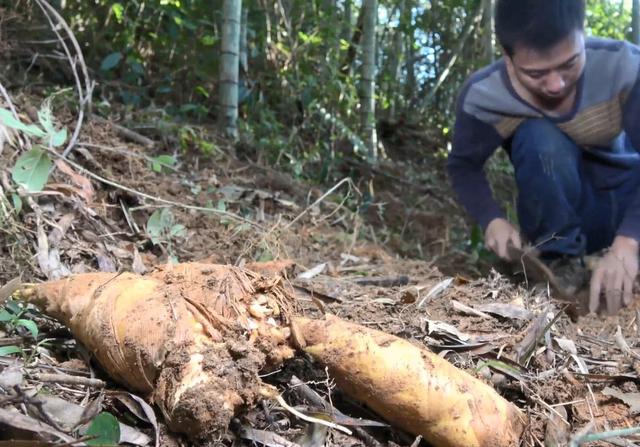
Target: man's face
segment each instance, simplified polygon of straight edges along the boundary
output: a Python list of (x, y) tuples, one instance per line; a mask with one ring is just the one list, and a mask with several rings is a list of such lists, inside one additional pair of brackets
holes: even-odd
[(514, 56), (505, 58), (518, 82), (545, 107), (552, 109), (560, 104), (575, 91), (576, 85), (583, 71), (585, 64), (585, 40), (583, 31), (576, 31), (551, 48), (544, 50), (537, 50), (518, 45), (514, 49)]

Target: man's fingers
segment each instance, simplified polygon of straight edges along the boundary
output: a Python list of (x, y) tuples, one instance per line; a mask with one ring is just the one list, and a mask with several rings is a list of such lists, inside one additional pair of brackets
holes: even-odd
[(522, 247), (522, 243), (520, 235), (517, 231), (515, 232), (513, 232), (510, 239), (511, 239), (511, 241), (516, 248), (521, 249)]
[(629, 275), (625, 275), (624, 279), (623, 288), (623, 302), (625, 306), (629, 306), (631, 304), (633, 296), (633, 281), (630, 277)]
[(600, 296), (602, 283), (603, 271), (597, 269), (593, 274), (590, 284), (589, 307), (590, 312), (594, 313), (598, 310), (600, 302)]
[(622, 289), (623, 279), (620, 271), (615, 271), (605, 275), (606, 298), (608, 315), (614, 315), (618, 313), (621, 307), (622, 295)]
[(497, 247), (496, 239), (494, 238), (488, 238), (485, 242), (486, 247), (490, 250), (497, 254), (498, 254)]
[(501, 241), (497, 241), (497, 253), (500, 258), (505, 259), (510, 259), (508, 258), (507, 249), (507, 241), (505, 240), (499, 240)]

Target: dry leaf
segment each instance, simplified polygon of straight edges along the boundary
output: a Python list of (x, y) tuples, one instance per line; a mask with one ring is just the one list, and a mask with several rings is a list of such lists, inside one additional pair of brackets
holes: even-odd
[(66, 163), (63, 160), (59, 159), (55, 162), (56, 167), (62, 172), (68, 175), (76, 186), (80, 187), (80, 189), (77, 194), (84, 199), (86, 203), (92, 203), (95, 193), (94, 189), (89, 179), (77, 173)]
[(635, 415), (640, 414), (640, 393), (625, 393), (610, 387), (606, 387), (601, 393), (606, 396), (613, 397), (623, 402), (630, 407), (630, 415), (634, 416)]
[(147, 268), (144, 263), (137, 248), (134, 247), (133, 255), (132, 270), (137, 274), (143, 275), (147, 272)]
[(48, 238), (50, 244), (55, 247), (59, 245), (63, 238), (75, 219), (75, 213), (69, 213), (64, 215), (56, 222), (56, 226), (50, 231)]
[(498, 303), (488, 303), (476, 307), (477, 310), (504, 318), (528, 321), (533, 317), (533, 313), (521, 306), (512, 304)]
[(326, 261), (325, 263), (319, 264), (312, 268), (298, 275), (296, 279), (304, 279), (306, 280), (311, 279), (320, 274), (326, 269), (327, 265)]
[(43, 422), (40, 421), (29, 416), (26, 416), (13, 409), (0, 408), (0, 425), (6, 425), (21, 430), (23, 430), (38, 434), (46, 434), (54, 436), (65, 442), (74, 442), (73, 446), (86, 446), (86, 443), (79, 443), (73, 438)]
[(567, 421), (567, 412), (564, 406), (561, 405), (554, 408), (555, 412), (551, 412), (547, 424), (545, 434), (545, 439), (544, 441), (545, 447), (555, 447), (565, 445), (567, 445), (571, 432), (571, 427)]

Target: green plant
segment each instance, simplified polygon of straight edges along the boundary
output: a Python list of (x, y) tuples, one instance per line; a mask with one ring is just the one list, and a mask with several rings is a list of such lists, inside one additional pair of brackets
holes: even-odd
[[(67, 141), (67, 129), (63, 128), (59, 130), (55, 127), (51, 110), (51, 97), (43, 102), (38, 114), (39, 125), (22, 123), (10, 110), (0, 108), (0, 121), (3, 125), (21, 132), (30, 137), (34, 137), (40, 140), (40, 144), (35, 146), (30, 150), (19, 157), (12, 171), (12, 178), (15, 183), (21, 186), (29, 192), (41, 192), (47, 182), (51, 170), (52, 162), (46, 150), (61, 146)], [(16, 209), (20, 208), (16, 204)]]
[[(9, 300), (5, 303), (4, 307), (0, 307), (0, 323), (5, 329), (9, 333), (17, 330), (21, 327), (26, 329), (36, 341), (39, 334), (39, 330), (35, 322), (26, 318), (22, 318), (26, 310), (20, 306), (17, 302)], [(13, 354), (20, 354), (25, 355), (24, 351), (21, 347), (14, 345), (0, 346), (0, 356), (5, 356)], [(26, 361), (29, 363), (30, 359)]]
[(120, 427), (117, 419), (111, 414), (107, 412), (102, 412), (95, 417), (84, 435), (93, 437), (85, 443), (91, 446), (109, 446), (118, 445), (120, 441)]
[(154, 172), (161, 173), (165, 173), (174, 168), (177, 161), (173, 156), (165, 154), (161, 154), (161, 155), (151, 158), (151, 167)]
[(146, 224), (147, 232), (153, 244), (157, 245), (165, 249), (169, 255), (172, 262), (177, 263), (178, 261), (174, 254), (173, 245), (177, 240), (186, 236), (186, 227), (181, 224), (175, 223), (175, 217), (169, 208), (162, 208), (157, 210), (151, 215)]
[(16, 301), (7, 301), (2, 309), (0, 307), (0, 323), (2, 323), (10, 330), (15, 330), (19, 327), (25, 327), (36, 341), (39, 333), (38, 327), (35, 322), (29, 319), (22, 318), (27, 309), (22, 308)]

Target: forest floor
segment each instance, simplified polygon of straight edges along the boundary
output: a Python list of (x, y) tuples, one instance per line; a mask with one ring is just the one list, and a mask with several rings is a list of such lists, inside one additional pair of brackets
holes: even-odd
[[(498, 265), (495, 270), (464, 245), (471, 233), (447, 186), (443, 158), (434, 151), (419, 167), (393, 159), (406, 159), (410, 147), (429, 147), (418, 129), (398, 128), (385, 142), (391, 159), (372, 170), (356, 162), (343, 162), (332, 176), (346, 179), (329, 186), (305, 183), (263, 164), (244, 150), (236, 154), (224, 140), (216, 140), (217, 152), (212, 157), (178, 154), (178, 165), (155, 172), (152, 157), (168, 151), (144, 147), (123, 139), (109, 122), (91, 122), (86, 125), (63, 173), (58, 166), (43, 192), (26, 196), (19, 215), (6, 200), (0, 228), (0, 286), (17, 277), (33, 282), (92, 271), (143, 273), (175, 256), (178, 260), (243, 265), (252, 261), (292, 260), (296, 267), (289, 277), (296, 286), (303, 313), (328, 312), (369, 327), (379, 329), (427, 347), (490, 384), (527, 413), (530, 423), (522, 445), (561, 445), (586, 439), (582, 435), (638, 426), (640, 419), (640, 323), (637, 303), (614, 317), (588, 315), (573, 323), (545, 287), (527, 284), (525, 275)], [(18, 346), (23, 354), (0, 356), (0, 411), (1, 439), (54, 439), (104, 409), (128, 425), (126, 442), (135, 445), (187, 446), (187, 440), (168, 432), (159, 415), (106, 376), (68, 331), (35, 310), (9, 307), (14, 319), (0, 329), (0, 346)], [(391, 427), (360, 428), (351, 436), (299, 420), (276, 403), (268, 402), (237, 416), (242, 429), (233, 428), (210, 445), (391, 446), (429, 445)], [(297, 357), (263, 379), (277, 387), (291, 406), (302, 403), (290, 386), (295, 374), (348, 416), (379, 420), (375, 414), (343, 395), (324, 370), (303, 357)], [(14, 190), (9, 180), (19, 147), (6, 145), (0, 155), (0, 181), (7, 198)], [(37, 342), (28, 325), (15, 324), (18, 318), (38, 323)], [(634, 445), (627, 436), (607, 439), (614, 445)], [(149, 223), (151, 215), (164, 209), (164, 223)], [(363, 192), (372, 188), (374, 201), (364, 208)], [(13, 407), (29, 419), (16, 418)], [(583, 445), (612, 445), (594, 441)]]

